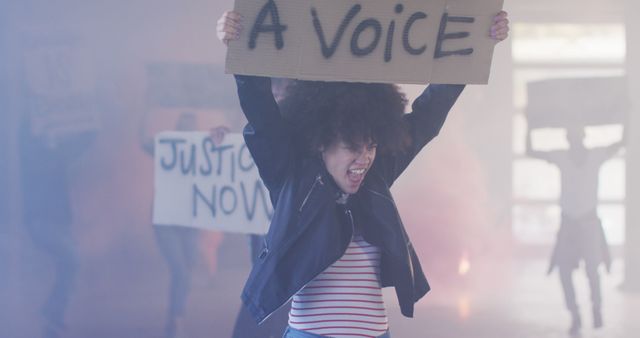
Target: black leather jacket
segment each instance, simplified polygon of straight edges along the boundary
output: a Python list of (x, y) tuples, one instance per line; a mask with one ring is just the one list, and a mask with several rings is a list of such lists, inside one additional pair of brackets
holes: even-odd
[(450, 109), (462, 91), (464, 85), (430, 85), (412, 105), (413, 112), (406, 115), (412, 139), (411, 148), (400, 154), (378, 154), (358, 192), (349, 198), (346, 208), (338, 207), (336, 200), (339, 190), (320, 159), (302, 158), (294, 149), (290, 133), (271, 92), (271, 82), (269, 78), (246, 76), (235, 76), (241, 107), (249, 122), (244, 131), (244, 138), (258, 168), (261, 177), (269, 191), (274, 208), (274, 213), (263, 249), (253, 268), (242, 293), (243, 302), (258, 322), (262, 321), (291, 298), (300, 289), (342, 256), (352, 237), (354, 224), (361, 224), (364, 238), (370, 243), (381, 248), (381, 281), (383, 287), (394, 286), (402, 312), (407, 317), (413, 316), (413, 306), (430, 288), (401, 220), (389, 189), (392, 184), (422, 148), (438, 134)]

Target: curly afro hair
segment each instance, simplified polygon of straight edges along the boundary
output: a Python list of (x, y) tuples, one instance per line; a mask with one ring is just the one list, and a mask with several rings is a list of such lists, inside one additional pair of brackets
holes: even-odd
[(368, 83), (331, 82), (292, 80), (288, 82), (282, 98), (279, 103), (283, 115), (294, 132), (295, 140), (301, 151), (314, 154), (321, 149), (330, 147), (334, 142), (343, 141), (350, 147), (356, 148), (369, 142), (377, 143), (379, 152), (400, 152), (408, 143), (408, 129), (402, 117), (407, 103), (405, 95), (399, 91), (398, 86), (391, 84)]

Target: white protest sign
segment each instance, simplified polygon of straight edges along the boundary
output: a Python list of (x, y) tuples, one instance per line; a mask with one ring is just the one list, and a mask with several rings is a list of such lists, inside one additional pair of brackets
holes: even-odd
[(223, 144), (216, 146), (206, 132), (164, 132), (156, 135), (154, 159), (155, 165), (153, 223), (157, 225), (173, 225), (225, 231), (226, 232), (264, 234), (267, 230), (273, 211), (267, 190), (260, 179), (254, 162), (240, 134), (227, 134)]
[(40, 42), (31, 44), (23, 53), (24, 73), (24, 88), (27, 98), (25, 107), (29, 114), (32, 131), (35, 135), (45, 134), (49, 137), (55, 138), (71, 133), (93, 131), (100, 127), (99, 112), (97, 107), (95, 91), (96, 84), (91, 52), (82, 42), (72, 36), (63, 35), (61, 36), (44, 36)]
[(243, 16), (243, 29), (238, 40), (230, 42), (226, 62), (226, 73), (293, 78), (311, 80), (403, 83), (452, 83), (487, 84), (495, 42), (489, 35), (494, 16), (502, 9), (503, 0), (293, 0), (235, 0), (235, 10)]

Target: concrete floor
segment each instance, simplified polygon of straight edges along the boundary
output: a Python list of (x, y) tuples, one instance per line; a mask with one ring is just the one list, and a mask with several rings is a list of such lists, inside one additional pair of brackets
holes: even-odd
[[(420, 303), (417, 316), (413, 319), (406, 319), (398, 316), (396, 311), (392, 312), (391, 322), (393, 333), (400, 337), (430, 337), (437, 338), (454, 337), (493, 338), (497, 337), (530, 338), (552, 338), (569, 337), (567, 332), (570, 318), (564, 306), (560, 285), (557, 275), (545, 276), (547, 260), (518, 260), (518, 265), (512, 270), (512, 285), (495, 285), (495, 289), (481, 296), (467, 295), (462, 291), (456, 296), (439, 295), (434, 291), (433, 300)], [(603, 300), (603, 314), (605, 318), (605, 327), (596, 331), (592, 328), (589, 303), (589, 292), (586, 277), (580, 272), (575, 274), (574, 279), (581, 309), (583, 325), (582, 338), (628, 338), (637, 337), (640, 330), (640, 320), (637, 314), (640, 309), (640, 295), (636, 295), (620, 293), (617, 288), (622, 279), (622, 265), (617, 261), (611, 274), (602, 277)]]
[[(560, 287), (557, 275), (545, 276), (546, 259), (520, 259), (514, 261), (501, 276), (493, 276), (491, 281), (479, 279), (451, 287), (433, 285), (433, 291), (417, 304), (415, 319), (407, 319), (400, 315), (393, 290), (385, 290), (385, 299), (388, 309), (393, 338), (418, 337), (441, 338), (551, 338), (568, 337), (569, 316), (564, 309)], [(135, 269), (123, 271), (115, 266), (103, 266), (100, 270), (84, 269), (80, 276), (67, 317), (68, 328), (61, 337), (80, 338), (116, 337), (120, 338), (161, 337), (166, 304), (167, 275), (162, 264), (155, 264), (141, 273)], [(190, 338), (229, 338), (240, 304), (238, 296), (248, 270), (248, 264), (240, 265), (222, 262), (216, 275), (211, 278), (200, 269), (196, 273), (188, 307), (187, 327)], [(41, 338), (41, 320), (36, 309), (47, 293), (46, 263), (23, 269), (6, 284), (0, 311), (0, 338)], [(596, 331), (591, 328), (587, 283), (583, 273), (576, 274), (575, 280), (583, 314), (583, 338), (636, 338), (640, 329), (640, 295), (620, 293), (617, 288), (622, 279), (623, 264), (615, 260), (611, 275), (603, 276), (603, 289), (605, 328)], [(241, 246), (246, 244), (243, 239), (230, 242), (229, 246)]]

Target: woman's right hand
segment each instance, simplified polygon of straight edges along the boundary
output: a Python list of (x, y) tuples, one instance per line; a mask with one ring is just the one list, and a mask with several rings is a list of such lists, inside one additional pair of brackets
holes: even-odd
[(243, 27), (241, 23), (243, 18), (240, 14), (234, 11), (225, 11), (218, 21), (217, 24), (217, 36), (219, 40), (228, 46), (229, 41), (236, 40), (238, 39)]

